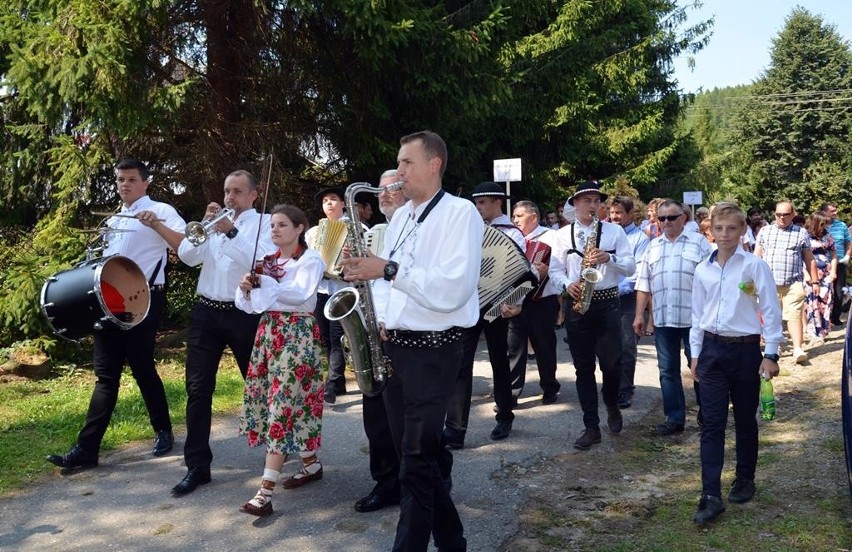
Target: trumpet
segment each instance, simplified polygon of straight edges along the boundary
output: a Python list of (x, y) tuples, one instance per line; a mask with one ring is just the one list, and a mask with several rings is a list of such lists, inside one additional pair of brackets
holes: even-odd
[(201, 222), (194, 221), (187, 224), (185, 230), (185, 238), (194, 246), (198, 246), (205, 242), (208, 238), (212, 227), (217, 223), (225, 218), (229, 218), (233, 216), (235, 210), (228, 208), (219, 210), (212, 220)]

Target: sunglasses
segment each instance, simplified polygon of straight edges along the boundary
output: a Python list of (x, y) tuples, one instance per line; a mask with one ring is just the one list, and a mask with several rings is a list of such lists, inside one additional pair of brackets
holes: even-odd
[(679, 214), (680, 215), (657, 216), (658, 220), (662, 222), (666, 221), (673, 222), (677, 220), (683, 216), (683, 214)]

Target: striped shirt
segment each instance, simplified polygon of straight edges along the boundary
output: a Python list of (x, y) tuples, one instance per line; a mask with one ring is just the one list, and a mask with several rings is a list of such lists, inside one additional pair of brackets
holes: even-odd
[(637, 270), (638, 276), (635, 287), (637, 291), (651, 293), (653, 300), (653, 315), (655, 326), (684, 328), (692, 326), (692, 299), (693, 279), (697, 265), (712, 253), (712, 248), (704, 236), (693, 232), (683, 231), (673, 242), (664, 235), (652, 240)]
[(810, 239), (807, 232), (798, 225), (792, 224), (785, 229), (773, 224), (763, 228), (758, 235), (756, 246), (762, 248), (762, 257), (769, 266), (776, 286), (786, 286), (803, 280), (803, 252), (810, 249)]

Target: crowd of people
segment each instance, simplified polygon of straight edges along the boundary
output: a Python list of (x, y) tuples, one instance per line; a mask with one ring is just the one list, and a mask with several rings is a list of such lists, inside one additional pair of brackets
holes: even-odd
[[(184, 235), (185, 222), (171, 206), (148, 198), (149, 174), (145, 164), (130, 159), (116, 165), (116, 184), (123, 210), (106, 224), (131, 232), (116, 233), (104, 255), (121, 254), (136, 262), (150, 281), (151, 309), (145, 321), (127, 330), (109, 327), (94, 332), (94, 364), (97, 380), (84, 426), (70, 452), (46, 458), (66, 471), (97, 467), (100, 444), (116, 404), (121, 373), (126, 361), (139, 385), (156, 437), (152, 454), (166, 455), (175, 445), (166, 399), (154, 362), (156, 332), (165, 301), (165, 266), (169, 248), (188, 266), (202, 265), (187, 339), (185, 476), (171, 491), (180, 497), (211, 481), (210, 423), (217, 371), (225, 348), (230, 347), (245, 382), (239, 429), (249, 445), (266, 447), (259, 491), (240, 508), (257, 517), (271, 514), (274, 488), (296, 488), (321, 479), (322, 409), (346, 392), (342, 325), (326, 317), (323, 307), (335, 293), (352, 282), (369, 282), (383, 352), (394, 369), (380, 395), (363, 395), (363, 423), (369, 443), (369, 469), (376, 486), (353, 506), (361, 513), (401, 505), (394, 550), (426, 550), (431, 538), (440, 550), (465, 550), (463, 523), (451, 497), (453, 451), (464, 447), (471, 401), (473, 360), (483, 332), (492, 368), (495, 422), (490, 439), (506, 440), (517, 422), (513, 411), (525, 387), (527, 362), (536, 361), (543, 404), (558, 402), (561, 385), (557, 378), (557, 333), (563, 328), (574, 366), (583, 426), (572, 446), (584, 452), (602, 441), (599, 392), (605, 406), (607, 430), (615, 434), (625, 429), (621, 411), (632, 406), (639, 337), (654, 336), (663, 407), (657, 433), (664, 437), (684, 432), (687, 422), (681, 356), (692, 371), (701, 435), (702, 496), (693, 521), (704, 524), (725, 511), (720, 484), (729, 402), (736, 422), (736, 476), (728, 502), (743, 503), (752, 499), (758, 447), (756, 413), (760, 380), (777, 375), (785, 321), (795, 364), (806, 364), (805, 336), (816, 346), (841, 319), (847, 265), (852, 248), (849, 228), (837, 218), (837, 206), (829, 202), (797, 224), (792, 202), (776, 203), (773, 223), (766, 223), (759, 209), (743, 210), (729, 202), (695, 210), (666, 197), (650, 200), (643, 218), (636, 198), (606, 195), (596, 181), (581, 182), (564, 204), (544, 213), (533, 201), (521, 200), (506, 214), (504, 188), (493, 181), (478, 184), (468, 200), (445, 193), (441, 185), (448, 158), (445, 142), (434, 132), (423, 131), (402, 137), (396, 167), (382, 174), (375, 194), (356, 199), (357, 218), (350, 219), (343, 189), (331, 187), (315, 196), (326, 218), (367, 233), (376, 195), (385, 237), (377, 254), (341, 255), (337, 277), (320, 251), (321, 232), (296, 205), (279, 204), (267, 216), (254, 210), (259, 187), (253, 174), (239, 169), (225, 177), (223, 203), (234, 215), (217, 219), (203, 243), (194, 243)], [(528, 294), (499, 306), (498, 318), (484, 319), (477, 292), (486, 224), (503, 233), (528, 257), (536, 282)], [(299, 468), (286, 478), (280, 474), (289, 455), (299, 455)], [(204, 221), (215, 220), (223, 207), (209, 203)]]

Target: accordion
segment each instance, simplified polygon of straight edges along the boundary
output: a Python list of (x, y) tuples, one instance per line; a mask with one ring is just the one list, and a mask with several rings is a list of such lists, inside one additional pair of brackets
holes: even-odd
[(366, 248), (374, 255), (379, 256), (381, 255), (385, 236), (388, 225), (387, 223), (384, 223), (375, 225), (365, 232), (364, 237)]
[(324, 277), (337, 280), (342, 280), (342, 276), (340, 266), (340, 262), (344, 246), (346, 242), (348, 228), (346, 223), (341, 221), (324, 218), (319, 221), (317, 230), (313, 242), (312, 247), (319, 252), (327, 267), (324, 273)]
[[(531, 264), (537, 262), (541, 262), (549, 266), (551, 254), (551, 247), (547, 244), (539, 241), (529, 240), (526, 246), (526, 257), (530, 260)], [(542, 294), (550, 276), (545, 275), (539, 282), (529, 297), (531, 301), (538, 301), (542, 298)]]
[(513, 299), (513, 292), (525, 283), (537, 283), (537, 278), (525, 253), (511, 238), (494, 227), (486, 226), (483, 238), (481, 267), (478, 286), (480, 313), (486, 320), (491, 321), (499, 314), (499, 306), (508, 300), (513, 301), (521, 298), (532, 289), (532, 285), (525, 285), (523, 291), (518, 290)]

